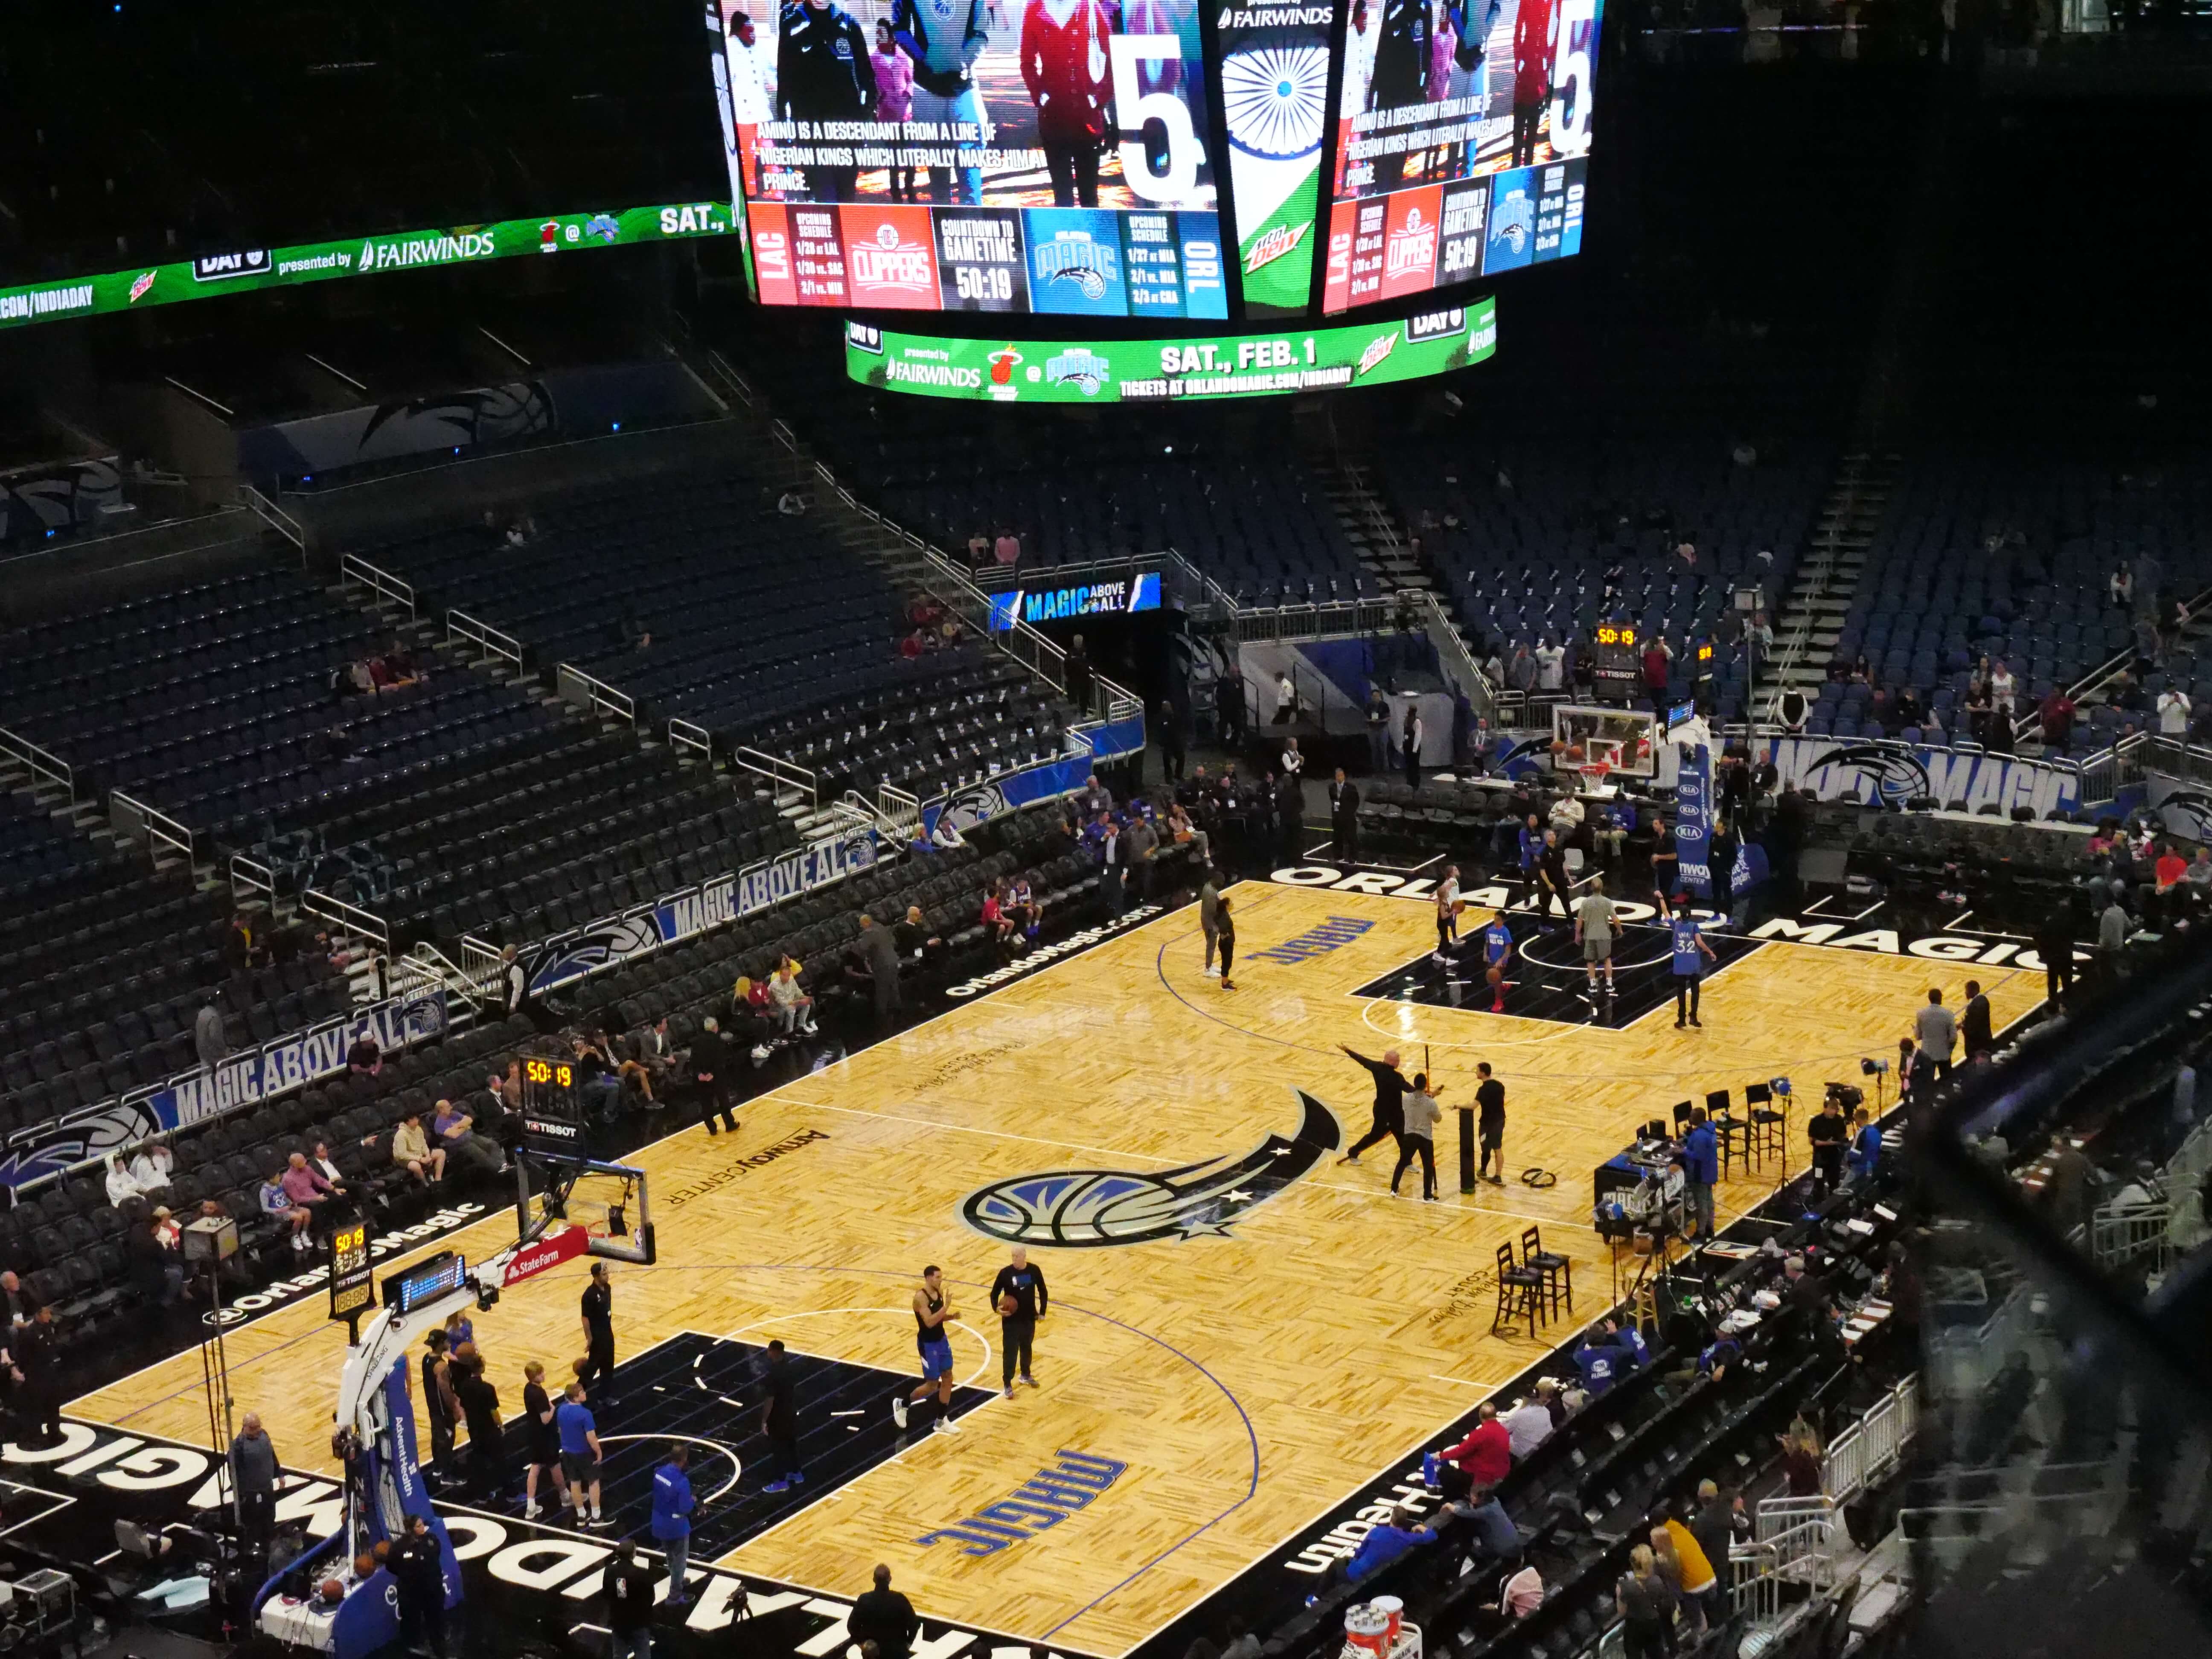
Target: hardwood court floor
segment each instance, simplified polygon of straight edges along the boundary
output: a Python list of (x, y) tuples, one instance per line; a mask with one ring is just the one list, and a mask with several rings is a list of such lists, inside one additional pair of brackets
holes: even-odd
[[(1471, 1097), (1474, 1061), (1487, 1059), (1508, 1087), (1510, 1164), (1556, 1170), (1558, 1186), (1455, 1192), (1454, 1123), (1441, 1139), (1443, 1201), (1390, 1198), (1384, 1148), (1359, 1167), (1321, 1165), (1213, 1237), (1038, 1253), (1053, 1297), (1036, 1345), (1040, 1390), (992, 1402), (724, 1557), (726, 1564), (835, 1593), (854, 1593), (881, 1559), (927, 1612), (1103, 1656), (1125, 1652), (1571, 1334), (1554, 1325), (1540, 1344), (1490, 1334), (1492, 1253), (1532, 1221), (1572, 1258), (1581, 1316), (1600, 1312), (1611, 1282), (1607, 1254), (1588, 1226), (1590, 1169), (1679, 1098), (1787, 1073), (1800, 1091), (1792, 1148), (1823, 1078), (1856, 1076), (1860, 1054), (1889, 1052), (1931, 984), (1955, 1007), (1970, 974), (1989, 986), (2000, 1027), (2040, 998), (2040, 974), (1771, 942), (1707, 982), (1703, 1030), (1677, 1033), (1666, 1010), (1617, 1031), (1348, 995), (1433, 944), (1427, 904), (1249, 883), (1233, 890), (1247, 955), (1347, 916), (1372, 926), (1297, 963), (1245, 962), (1234, 994), (1201, 975), (1195, 912), (1164, 916), (750, 1103), (735, 1139), (686, 1130), (635, 1155), (652, 1176), (660, 1266), (614, 1268), (619, 1351), (626, 1356), (678, 1330), (750, 1339), (902, 1370), (915, 1363), (908, 1291), (925, 1263), (941, 1262), (954, 1288), (956, 1377), (996, 1384), (998, 1328), (982, 1295), (1006, 1248), (963, 1222), (962, 1200), (986, 1183), (1062, 1169), (1151, 1170), (1248, 1152), (1298, 1125), (1300, 1088), (1329, 1105), (1350, 1138), (1367, 1127), (1370, 1080), (1334, 1047), (1432, 1048), (1449, 1105)], [(289, 1464), (322, 1469), (343, 1338), (317, 1297), (229, 1334), (238, 1408), (259, 1410)], [(1064, 1448), (1127, 1463), (1112, 1489), (1048, 1531), (990, 1556), (917, 1540), (1006, 1496)], [(521, 1363), (535, 1356), (556, 1370), (580, 1351), (580, 1264), (515, 1289), (476, 1326), (509, 1410), (519, 1408)], [(198, 1356), (188, 1352), (73, 1402), (72, 1413), (195, 1442), (205, 1435)], [(514, 1237), (506, 1214), (462, 1234), (456, 1246), (479, 1258)], [(1723, 1187), (1725, 1216), (1766, 1195), (1771, 1180)], [(754, 1164), (741, 1162), (807, 1130), (824, 1136)]]

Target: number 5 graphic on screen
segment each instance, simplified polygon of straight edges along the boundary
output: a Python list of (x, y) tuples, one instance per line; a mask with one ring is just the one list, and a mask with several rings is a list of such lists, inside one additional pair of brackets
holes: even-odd
[[(1182, 41), (1174, 34), (1115, 35), (1109, 40), (1113, 88), (1122, 139), (1119, 147), (1125, 178), (1135, 194), (1151, 203), (1171, 203), (1187, 198), (1195, 190), (1200, 150), (1188, 108), (1179, 97), (1170, 92), (1141, 92), (1141, 67), (1146, 64), (1181, 62)], [(1165, 173), (1152, 172), (1143, 137), (1145, 127), (1156, 120), (1165, 131)]]
[(1597, 16), (1597, 0), (1561, 0), (1557, 16), (1557, 45), (1553, 82), (1553, 89), (1551, 113), (1551, 139), (1554, 152), (1565, 155), (1585, 154), (1589, 147), (1592, 101), (1592, 52)]

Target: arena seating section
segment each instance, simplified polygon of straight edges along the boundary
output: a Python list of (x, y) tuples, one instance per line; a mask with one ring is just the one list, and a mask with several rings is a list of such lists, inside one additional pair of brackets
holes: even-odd
[(582, 491), (532, 513), (536, 532), (520, 547), (479, 527), (441, 530), (362, 550), (364, 559), (414, 584), (418, 606), (453, 606), (518, 639), (547, 668), (565, 662), (634, 697), (641, 725), (659, 728), (672, 715), (708, 729), (724, 747), (755, 746), (809, 766), (829, 793), (890, 782), (922, 799), (1060, 750), (1060, 737), (1043, 688), (978, 641), (905, 659), (890, 648), (901, 623), (899, 597), (888, 581), (856, 559), (831, 552), (813, 525), (779, 514), (755, 477), (733, 471)]
[[(1382, 455), (1382, 486), (1398, 516), (1420, 535), (1466, 635), (1509, 659), (1515, 647), (1583, 639), (1601, 618), (1634, 621), (1646, 635), (1661, 632), (1675, 645), (1677, 686), (1688, 684), (1685, 640), (1712, 635), (1737, 584), (1759, 584), (1771, 596), (1786, 593), (1828, 480), (1832, 458), (1818, 447), (1742, 467), (1732, 459), (1728, 439), (1717, 429), (1701, 440), (1600, 441), (1586, 434), (1472, 444), (1434, 439), (1392, 447)], [(1741, 663), (1724, 659), (1719, 684), (1723, 694), (1741, 690)], [(1686, 540), (1696, 549), (1695, 566), (1686, 565), (1674, 552)], [(1607, 598), (1607, 571), (1620, 572)]]
[[(1914, 689), (1934, 718), (1894, 734), (1939, 742), (1963, 736), (1960, 702), (1978, 658), (2004, 662), (2016, 679), (2016, 713), (2023, 718), (2053, 685), (2069, 686), (2131, 646), (2131, 617), (2110, 603), (2107, 583), (2118, 566), (2154, 554), (2165, 571), (2160, 588), (2186, 603), (2212, 584), (2212, 563), (2203, 551), (2212, 519), (2212, 479), (2199, 466), (2131, 472), (2050, 457), (2040, 462), (2015, 452), (2003, 459), (1947, 453), (1910, 463), (1875, 542), (1834, 653), (1839, 674), (1863, 653), (1873, 675), (1869, 684), (1832, 681), (1821, 690), (1808, 729), (1817, 735), (1882, 736), (1885, 726), (1870, 714), (1873, 690)], [(2130, 715), (2101, 702), (2085, 710), (2069, 750), (2077, 758), (2108, 746)], [(2142, 684), (2150, 702), (2170, 683), (2198, 696), (2199, 658), (2186, 644), (2171, 652)]]
[[(918, 904), (945, 948), (905, 979), (910, 994), (969, 976), (1002, 961), (1000, 946), (978, 921), (983, 890), (996, 878), (1026, 872), (1046, 907), (1045, 941), (1066, 937), (1103, 913), (1096, 864), (1068, 836), (1057, 805), (1045, 805), (978, 831), (967, 846), (885, 865), (842, 884), (586, 981), (570, 994), (619, 1039), (667, 1016), (677, 1041), (686, 1042), (708, 1014), (749, 1043), (770, 1034), (732, 1014), (731, 991), (738, 975), (766, 975), (782, 953), (795, 956), (820, 1007), (867, 1001), (846, 979), (844, 963), (864, 909), (889, 922)], [(445, 1182), (428, 1188), (390, 1161), (388, 1133), (408, 1111), (427, 1111), (442, 1098), (467, 1102), (484, 1133), (512, 1141), (518, 1126), (494, 1121), (496, 1108), (482, 1091), (535, 1028), (520, 1016), (388, 1055), (375, 1076), (348, 1074), (176, 1136), (176, 1170), (165, 1202), (177, 1211), (211, 1196), (242, 1221), (241, 1284), (283, 1275), (297, 1267), (279, 1227), (260, 1218), (257, 1187), (291, 1152), (325, 1141), (378, 1228), (405, 1224), (459, 1198), (496, 1201), (494, 1181), (453, 1169)], [(0, 1211), (0, 1266), (23, 1273), (32, 1295), (54, 1302), (72, 1346), (106, 1342), (145, 1317), (145, 1305), (128, 1278), (119, 1242), (125, 1222), (93, 1174), (49, 1183), (21, 1206)], [(1184, 851), (1163, 849), (1160, 879), (1179, 878)]]

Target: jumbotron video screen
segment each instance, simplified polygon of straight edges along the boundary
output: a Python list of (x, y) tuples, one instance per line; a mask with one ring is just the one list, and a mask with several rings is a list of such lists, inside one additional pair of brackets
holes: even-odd
[(1304, 317), (1398, 299), (1578, 252), (1600, 0), (1336, 0), (1248, 7), (1167, 0), (713, 0), (714, 67), (733, 198), (744, 203), (754, 289), (763, 302), (866, 312), (910, 310), (1146, 319)]

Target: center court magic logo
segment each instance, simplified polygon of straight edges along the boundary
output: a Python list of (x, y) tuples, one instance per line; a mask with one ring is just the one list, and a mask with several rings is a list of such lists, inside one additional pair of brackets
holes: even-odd
[(1127, 1245), (1210, 1235), (1231, 1237), (1231, 1224), (1300, 1178), (1340, 1144), (1340, 1129), (1331, 1110), (1304, 1091), (1297, 1091), (1304, 1115), (1295, 1139), (1273, 1133), (1240, 1159), (1218, 1157), (1158, 1173), (1094, 1170), (1066, 1170), (1015, 1176), (972, 1193), (963, 1205), (963, 1218), (978, 1231), (1010, 1243), (1077, 1248)]

